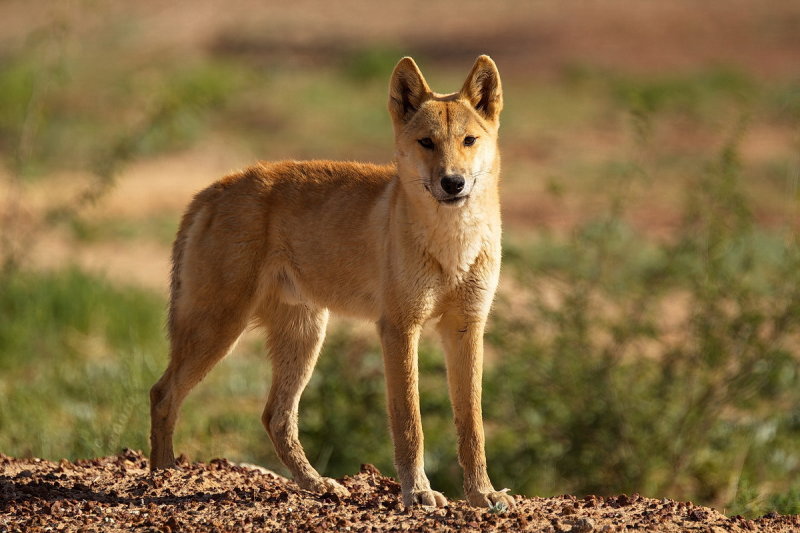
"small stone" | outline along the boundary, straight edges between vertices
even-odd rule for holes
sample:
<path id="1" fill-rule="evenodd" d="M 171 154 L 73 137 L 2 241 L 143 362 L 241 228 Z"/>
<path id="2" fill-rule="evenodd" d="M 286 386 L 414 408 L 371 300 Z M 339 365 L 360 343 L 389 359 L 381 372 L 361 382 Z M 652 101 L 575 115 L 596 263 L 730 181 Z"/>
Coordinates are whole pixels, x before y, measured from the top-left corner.
<path id="1" fill-rule="evenodd" d="M 589 518 L 580 518 L 571 522 L 572 527 L 570 531 L 572 533 L 589 533 L 593 531 L 595 526 L 595 522 Z"/>

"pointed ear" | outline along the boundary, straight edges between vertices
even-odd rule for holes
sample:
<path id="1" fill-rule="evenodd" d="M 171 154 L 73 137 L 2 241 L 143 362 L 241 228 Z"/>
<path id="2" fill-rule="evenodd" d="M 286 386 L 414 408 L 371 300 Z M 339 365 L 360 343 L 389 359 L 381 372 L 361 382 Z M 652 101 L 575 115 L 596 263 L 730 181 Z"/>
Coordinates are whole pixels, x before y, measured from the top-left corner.
<path id="1" fill-rule="evenodd" d="M 389 100 L 388 105 L 393 121 L 397 123 L 404 123 L 414 114 L 421 104 L 431 96 L 431 91 L 416 64 L 411 57 L 404 57 L 396 66 L 391 77 L 389 89 Z"/>
<path id="2" fill-rule="evenodd" d="M 480 115 L 490 121 L 494 121 L 498 119 L 503 106 L 501 83 L 498 70 L 493 60 L 488 55 L 481 55 L 476 60 L 460 92 L 460 96 L 471 104 Z"/>

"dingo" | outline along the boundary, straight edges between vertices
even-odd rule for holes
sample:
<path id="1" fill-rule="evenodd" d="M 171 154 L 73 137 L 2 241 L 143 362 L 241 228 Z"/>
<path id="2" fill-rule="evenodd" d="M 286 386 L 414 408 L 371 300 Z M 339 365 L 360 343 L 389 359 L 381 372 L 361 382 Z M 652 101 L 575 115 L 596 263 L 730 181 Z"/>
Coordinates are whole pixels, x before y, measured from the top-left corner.
<path id="1" fill-rule="evenodd" d="M 388 105 L 395 133 L 395 163 L 386 165 L 322 161 L 263 163 L 227 176 L 196 195 L 182 219 L 173 248 L 169 324 L 171 346 L 169 367 L 151 390 L 151 468 L 169 467 L 174 463 L 172 440 L 178 409 L 187 394 L 231 348 L 250 321 L 265 328 L 272 362 L 272 382 L 262 420 L 279 456 L 301 488 L 346 496 L 349 491 L 332 479 L 321 477 L 308 461 L 298 438 L 298 405 L 323 343 L 329 310 L 376 321 L 382 342 L 391 429 L 395 448 L 395 462 L 405 505 L 444 506 L 447 499 L 431 488 L 423 468 L 423 440 L 418 391 L 417 344 L 423 323 L 435 318 L 446 354 L 449 388 L 458 436 L 458 459 L 464 470 L 463 485 L 467 501 L 475 506 L 514 505 L 513 497 L 494 489 L 487 474 L 481 406 L 484 327 L 497 286 L 501 252 L 501 224 L 498 191 L 500 164 L 497 140 L 502 101 L 501 82 L 494 62 L 487 56 L 479 56 L 459 93 L 443 95 L 432 92 L 412 58 L 402 58 L 391 76 Z"/>

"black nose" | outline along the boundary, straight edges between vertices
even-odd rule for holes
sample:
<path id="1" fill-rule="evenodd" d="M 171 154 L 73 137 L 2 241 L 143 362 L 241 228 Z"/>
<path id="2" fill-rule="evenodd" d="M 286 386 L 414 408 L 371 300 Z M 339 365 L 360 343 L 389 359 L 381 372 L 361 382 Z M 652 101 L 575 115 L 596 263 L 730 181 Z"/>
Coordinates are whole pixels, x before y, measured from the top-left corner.
<path id="1" fill-rule="evenodd" d="M 444 191 L 449 194 L 454 195 L 460 193 L 464 189 L 465 181 L 464 176 L 456 175 L 450 175 L 444 176 L 441 180 L 441 186 Z"/>

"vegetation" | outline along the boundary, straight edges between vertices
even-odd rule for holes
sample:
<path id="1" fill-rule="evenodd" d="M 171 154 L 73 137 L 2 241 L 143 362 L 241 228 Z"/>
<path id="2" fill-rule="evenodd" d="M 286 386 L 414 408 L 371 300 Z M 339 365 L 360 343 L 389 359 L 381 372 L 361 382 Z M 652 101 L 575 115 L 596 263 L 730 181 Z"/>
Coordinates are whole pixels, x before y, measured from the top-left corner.
<path id="1" fill-rule="evenodd" d="M 549 83 L 508 83 L 504 139 L 511 147 L 504 186 L 515 192 L 531 187 L 527 176 L 540 170 L 531 152 L 603 126 L 620 135 L 605 158 L 587 153 L 548 156 L 546 185 L 535 184 L 552 204 L 568 212 L 567 197 L 591 208 L 565 231 L 510 224 L 505 250 L 504 281 L 487 336 L 488 353 L 484 400 L 490 469 L 497 485 L 530 495 L 636 492 L 692 500 L 725 508 L 729 514 L 800 513 L 800 243 L 797 232 L 797 155 L 783 150 L 767 162 L 749 163 L 743 155 L 742 141 L 753 128 L 798 128 L 800 101 L 796 83 L 756 81 L 746 74 L 719 68 L 661 77 L 638 76 L 574 66 Z M 101 201 L 127 163 L 184 149 L 214 134 L 263 157 L 325 157 L 386 159 L 391 136 L 384 110 L 384 85 L 394 48 L 384 47 L 353 52 L 340 64 L 317 71 L 259 67 L 240 57 L 161 58 L 143 72 L 124 62 L 97 71 L 85 67 L 94 58 L 70 54 L 56 42 L 64 34 L 53 32 L 31 39 L 26 48 L 5 58 L 0 74 L 0 148 L 16 201 L 0 205 L 0 371 L 0 451 L 9 455 L 72 459 L 114 453 L 123 447 L 147 449 L 148 390 L 166 365 L 163 295 L 72 265 L 44 270 L 26 256 L 34 241 L 61 230 L 75 247 L 139 239 L 167 247 L 180 213 L 161 213 L 143 220 L 86 218 L 85 206 Z M 393 473 L 379 344 L 346 322 L 333 327 L 301 406 L 301 435 L 312 463 L 329 476 L 351 474 L 365 461 Z M 259 337 L 249 334 L 236 353 L 221 363 L 188 399 L 176 436 L 177 450 L 202 461 L 216 456 L 259 463 L 283 472 L 259 420 L 269 382 L 269 366 Z M 425 337 L 419 354 L 427 467 L 434 485 L 454 497 L 461 492 L 443 358 L 434 339 Z M 85 187 L 39 211 L 22 204 L 27 188 L 66 168 L 89 172 Z M 636 223 L 640 204 L 668 209 L 676 223 L 665 236 Z M 674 140 L 689 130 L 715 142 L 682 144 Z M 447 70 L 433 86 L 458 86 Z"/>

